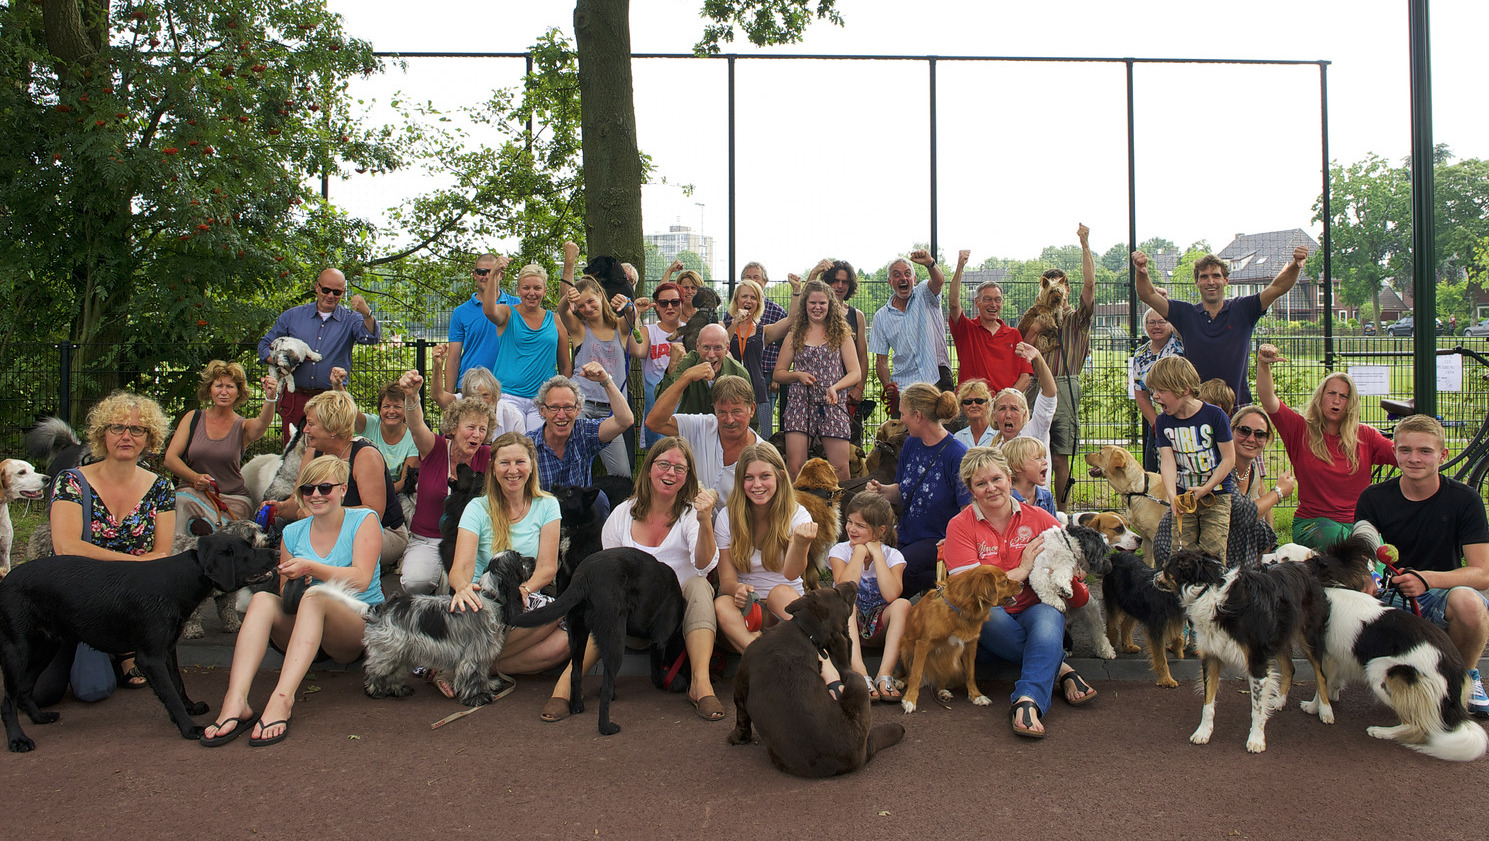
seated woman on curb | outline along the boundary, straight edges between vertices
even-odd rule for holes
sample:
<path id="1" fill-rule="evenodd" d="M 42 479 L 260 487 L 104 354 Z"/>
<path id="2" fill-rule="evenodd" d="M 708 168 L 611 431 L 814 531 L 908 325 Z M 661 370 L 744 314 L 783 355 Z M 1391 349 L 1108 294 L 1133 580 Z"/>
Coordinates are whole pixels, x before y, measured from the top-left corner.
<path id="1" fill-rule="evenodd" d="M 718 627 L 730 645 L 740 653 L 759 636 L 763 629 L 789 618 L 785 608 L 804 592 L 802 577 L 806 567 L 808 550 L 818 527 L 805 507 L 796 502 L 781 454 L 768 441 L 745 446 L 736 463 L 734 488 L 724 509 L 718 513 L 714 530 L 719 548 L 719 596 L 715 603 Z"/>
<path id="2" fill-rule="evenodd" d="M 295 495 L 296 503 L 309 515 L 284 529 L 280 552 L 280 593 L 262 592 L 254 593 L 237 638 L 228 684 L 217 722 L 207 727 L 200 741 L 206 747 L 222 746 L 250 730 L 249 746 L 260 747 L 280 743 L 288 735 L 293 705 L 300 683 L 319 654 L 346 665 L 363 654 L 364 617 L 335 597 L 322 597 L 315 589 L 304 591 L 302 597 L 280 595 L 297 580 L 308 577 L 317 582 L 337 581 L 350 586 L 364 603 L 372 607 L 385 601 L 377 571 L 382 538 L 374 511 L 344 507 L 351 466 L 339 457 L 327 455 L 308 461 L 301 470 Z M 283 653 L 284 659 L 275 687 L 260 714 L 255 715 L 247 697 L 268 645 Z"/>
<path id="3" fill-rule="evenodd" d="M 1003 568 L 1011 581 L 1026 582 L 1043 544 L 1041 532 L 1060 523 L 1053 516 L 1033 506 L 1018 503 L 1011 494 L 1011 473 L 1004 455 L 992 448 L 973 448 L 962 462 L 960 474 L 974 501 L 948 524 L 944 555 L 949 575 L 981 563 Z M 1065 614 L 1041 602 L 1032 588 L 1026 586 L 1010 607 L 994 607 L 979 639 L 979 658 L 996 657 L 1020 666 L 1020 675 L 1014 685 L 1010 715 L 1015 734 L 1040 739 L 1046 734 L 1042 719 L 1050 705 L 1054 684 L 1060 683 L 1063 698 L 1071 705 L 1084 704 L 1098 694 L 1063 659 Z M 1078 577 L 1073 583 L 1072 607 L 1083 605 L 1090 594 Z"/>
<path id="4" fill-rule="evenodd" d="M 700 490 L 691 447 L 681 437 L 663 437 L 649 449 L 640 471 L 633 496 L 612 510 L 602 532 L 602 548 L 628 547 L 645 551 L 676 572 L 686 605 L 682 627 L 690 668 L 691 681 L 689 695 L 698 716 L 711 721 L 724 719 L 724 710 L 712 688 L 709 670 L 717 629 L 714 607 L 714 591 L 707 577 L 719 561 L 713 530 L 713 507 L 718 497 L 712 489 Z M 566 668 L 540 715 L 542 721 L 556 721 L 569 716 L 570 673 Z M 582 668 L 587 673 L 598 660 L 599 651 L 591 644 L 586 650 Z"/>
<path id="5" fill-rule="evenodd" d="M 246 374 L 241 364 L 212 360 L 203 370 L 196 397 L 209 408 L 190 411 L 182 418 L 166 449 L 163 465 L 181 480 L 176 492 L 176 533 L 187 534 L 192 518 L 201 517 L 208 521 L 203 531 L 228 519 L 247 519 L 253 515 L 253 502 L 244 483 L 241 470 L 243 450 L 265 434 L 274 416 L 277 384 L 273 377 L 263 377 L 266 398 L 257 416 L 245 419 L 235 410 L 249 401 Z"/>

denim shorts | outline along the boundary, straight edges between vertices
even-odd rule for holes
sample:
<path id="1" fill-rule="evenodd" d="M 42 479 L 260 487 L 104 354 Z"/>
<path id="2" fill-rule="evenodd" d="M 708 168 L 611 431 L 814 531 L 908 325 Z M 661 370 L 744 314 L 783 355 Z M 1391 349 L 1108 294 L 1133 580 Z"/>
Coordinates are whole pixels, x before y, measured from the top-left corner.
<path id="1" fill-rule="evenodd" d="M 1447 629 L 1445 613 L 1448 594 L 1451 590 L 1439 589 L 1429 589 L 1417 599 L 1423 617 L 1441 628 Z M 1409 599 L 1394 591 L 1389 597 L 1381 600 L 1389 606 L 1411 611 L 1411 607 Z M 1456 587 L 1450 589 L 1465 589 L 1479 596 L 1484 602 L 1487 610 L 1489 608 L 1489 599 L 1478 591 L 1467 587 Z"/>

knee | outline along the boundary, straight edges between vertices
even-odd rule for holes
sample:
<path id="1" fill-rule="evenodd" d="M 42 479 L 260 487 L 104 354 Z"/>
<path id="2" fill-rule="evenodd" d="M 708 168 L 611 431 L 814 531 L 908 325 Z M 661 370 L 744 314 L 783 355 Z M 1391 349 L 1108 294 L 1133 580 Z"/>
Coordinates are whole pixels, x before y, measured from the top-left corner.
<path id="1" fill-rule="evenodd" d="M 1489 607 L 1477 591 L 1467 587 L 1455 587 L 1448 592 L 1446 601 L 1445 618 L 1449 621 L 1467 628 L 1476 629 L 1482 628 L 1489 624 Z"/>
<path id="2" fill-rule="evenodd" d="M 439 584 L 437 580 L 430 581 L 426 576 L 411 575 L 406 572 L 400 579 L 400 584 L 405 593 L 415 596 L 422 595 L 432 595 Z"/>

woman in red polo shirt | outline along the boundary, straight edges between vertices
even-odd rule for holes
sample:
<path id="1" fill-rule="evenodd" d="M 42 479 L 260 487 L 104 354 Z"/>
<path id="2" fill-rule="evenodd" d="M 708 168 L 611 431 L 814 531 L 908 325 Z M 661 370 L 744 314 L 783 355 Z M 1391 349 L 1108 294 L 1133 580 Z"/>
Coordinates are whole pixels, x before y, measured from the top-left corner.
<path id="1" fill-rule="evenodd" d="M 1043 545 L 1040 533 L 1060 523 L 1052 516 L 1035 506 L 1016 503 L 1011 494 L 1011 472 L 1005 457 L 996 449 L 978 446 L 967 452 L 959 472 L 972 497 L 972 503 L 949 522 L 943 551 L 949 575 L 982 563 L 1004 568 L 1010 581 L 1025 582 Z M 1067 703 L 1081 705 L 1098 694 L 1063 660 L 1064 614 L 1041 601 L 1031 588 L 1025 587 L 1010 607 L 994 606 L 979 639 L 979 660 L 993 656 L 1020 665 L 1021 672 L 1012 692 L 1011 722 L 1015 734 L 1040 739 L 1046 734 L 1041 719 L 1048 709 L 1057 678 Z M 1070 604 L 1076 608 L 1085 603 L 1090 593 L 1078 578 Z"/>

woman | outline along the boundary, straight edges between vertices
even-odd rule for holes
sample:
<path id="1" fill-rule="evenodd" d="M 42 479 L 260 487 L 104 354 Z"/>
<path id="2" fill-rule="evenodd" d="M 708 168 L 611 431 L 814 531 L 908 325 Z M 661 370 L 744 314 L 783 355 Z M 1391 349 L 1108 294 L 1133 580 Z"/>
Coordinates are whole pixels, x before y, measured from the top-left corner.
<path id="1" fill-rule="evenodd" d="M 54 479 L 48 516 L 54 554 L 79 555 L 106 561 L 143 561 L 170 556 L 176 520 L 174 491 L 168 480 L 139 465 L 140 458 L 159 449 L 170 427 L 159 405 L 149 398 L 118 390 L 100 402 L 88 414 L 88 445 L 95 463 L 63 471 Z M 33 694 L 39 707 L 58 703 L 66 691 L 76 647 L 60 651 L 38 679 Z M 115 659 L 121 685 L 136 689 L 148 683 L 130 654 Z"/>
<path id="2" fill-rule="evenodd" d="M 948 523 L 944 553 L 949 575 L 982 563 L 1004 569 L 1010 581 L 1025 582 L 1043 545 L 1042 531 L 1060 524 L 1055 517 L 1033 506 L 1019 504 L 1012 498 L 1009 466 L 1001 453 L 992 448 L 973 448 L 961 464 L 960 475 L 972 498 L 972 504 Z M 1040 602 L 1032 587 L 1025 586 L 1012 605 L 994 607 L 978 641 L 979 657 L 996 657 L 1019 665 L 1020 673 L 1011 696 L 1010 718 L 1015 734 L 1040 739 L 1046 734 L 1042 719 L 1049 708 L 1054 687 L 1058 681 L 1065 700 L 1073 706 L 1088 702 L 1098 694 L 1062 659 L 1066 616 L 1055 608 Z M 1080 606 L 1090 595 L 1078 577 L 1072 583 L 1071 605 Z"/>
<path id="3" fill-rule="evenodd" d="M 1015 347 L 1015 353 L 1030 362 L 1034 370 L 1039 388 L 1032 413 L 1023 393 L 1011 388 L 1002 389 L 994 398 L 993 423 L 997 435 L 993 445 L 1000 445 L 1021 435 L 1035 438 L 1041 441 L 1049 453 L 1049 430 L 1057 405 L 1056 381 L 1043 357 L 1033 345 L 1022 342 Z"/>
<path id="4" fill-rule="evenodd" d="M 657 321 L 645 326 L 649 348 L 648 358 L 641 365 L 643 383 L 645 418 L 655 403 L 657 387 L 675 362 L 682 354 L 681 344 L 672 344 L 668 339 L 680 329 L 683 300 L 683 289 L 675 283 L 665 282 L 656 287 L 652 298 L 639 298 L 635 301 L 638 317 L 650 309 L 656 309 Z M 646 427 L 643 440 L 645 446 L 651 446 L 663 436 Z"/>
<path id="5" fill-rule="evenodd" d="M 417 400 L 408 405 L 408 425 L 417 450 L 419 472 L 408 547 L 404 554 L 400 583 L 406 593 L 425 596 L 440 590 L 445 571 L 440 557 L 441 523 L 450 485 L 457 477 L 458 466 L 465 465 L 477 473 L 487 472 L 491 451 L 487 444 L 489 427 L 495 422 L 492 407 L 477 397 L 466 397 L 452 403 L 442 414 L 439 435 L 428 428 Z M 425 381 L 418 372 L 409 370 L 398 381 L 406 393 L 416 394 Z"/>
<path id="6" fill-rule="evenodd" d="M 381 455 L 371 442 L 355 436 L 354 425 L 358 412 L 352 399 L 345 391 L 327 391 L 312 397 L 306 404 L 304 433 L 308 443 L 306 458 L 312 459 L 322 455 L 334 455 L 351 465 L 344 505 L 349 508 L 367 508 L 377 515 L 383 534 L 379 560 L 383 567 L 393 567 L 408 544 L 408 534 L 402 509 L 392 492 L 393 484 Z M 295 521 L 308 513 L 298 504 L 302 496 L 296 495 L 275 504 L 275 517 Z"/>
<path id="7" fill-rule="evenodd" d="M 1263 344 L 1257 351 L 1257 397 L 1282 440 L 1289 459 L 1299 478 L 1299 505 L 1293 521 L 1292 541 L 1321 552 L 1352 534 L 1355 505 L 1362 491 L 1370 484 L 1374 465 L 1395 465 L 1396 459 L 1392 444 L 1376 429 L 1360 422 L 1361 400 L 1351 376 L 1341 372 L 1330 373 L 1320 382 L 1302 415 L 1286 406 L 1276 394 L 1271 365 L 1287 361 L 1273 344 Z"/>
<path id="8" fill-rule="evenodd" d="M 254 593 L 237 638 L 227 689 L 217 721 L 206 728 L 199 742 L 206 747 L 223 746 L 249 731 L 249 746 L 269 746 L 283 741 L 288 735 L 294 701 L 301 682 L 314 661 L 325 655 L 342 664 L 353 663 L 363 652 L 364 617 L 336 597 L 324 597 L 315 589 L 306 590 L 296 599 L 297 579 L 344 584 L 368 607 L 385 601 L 378 575 L 378 560 L 382 539 L 374 512 L 345 506 L 352 467 L 342 458 L 322 455 L 308 461 L 301 470 L 295 495 L 296 504 L 309 515 L 284 529 L 280 550 L 280 592 Z M 269 645 L 285 656 L 275 687 L 261 712 L 255 715 L 247 696 Z"/>
<path id="9" fill-rule="evenodd" d="M 681 322 L 685 322 L 695 314 L 694 296 L 703 285 L 702 276 L 697 272 L 686 268 L 680 260 L 674 260 L 666 269 L 658 287 L 672 282 L 673 275 L 678 274 L 675 283 L 680 289 L 682 303 L 679 315 Z"/>
<path id="10" fill-rule="evenodd" d="M 552 600 L 537 591 L 551 584 L 557 571 L 561 516 L 556 498 L 539 489 L 535 446 L 524 433 L 506 433 L 491 444 L 492 462 L 487 474 L 485 495 L 467 505 L 461 517 L 450 578 L 453 594 L 451 610 L 482 610 L 482 598 L 474 588 L 496 553 L 511 550 L 536 560 L 533 574 L 519 588 L 529 610 Z M 529 674 L 551 668 L 568 659 L 570 650 L 567 632 L 556 622 L 534 628 L 512 628 L 498 661 L 491 666 L 501 682 L 510 683 L 502 673 Z M 510 691 L 510 685 L 497 694 Z"/>
<path id="11" fill-rule="evenodd" d="M 522 302 L 515 307 L 488 299 L 483 301 L 483 309 L 488 319 L 496 325 L 498 333 L 498 351 L 493 373 L 503 387 L 502 399 L 524 413 L 527 430 L 536 428 L 543 423 L 534 401 L 539 387 L 555 374 L 572 375 L 572 365 L 566 328 L 542 303 L 547 291 L 548 274 L 538 264 L 528 264 L 519 271 L 516 281 L 516 293 Z M 565 242 L 562 280 L 572 286 L 578 249 L 573 242 Z"/>
<path id="12" fill-rule="evenodd" d="M 475 366 L 467 369 L 459 384 L 460 391 L 454 394 L 445 391 L 442 384 L 444 367 L 450 352 L 448 343 L 435 346 L 432 355 L 432 398 L 442 411 L 458 400 L 467 397 L 477 398 L 488 404 L 493 411 L 495 420 L 488 432 L 488 443 L 508 431 L 526 432 L 526 422 L 524 414 L 509 402 L 501 401 L 502 392 L 500 384 L 490 370 L 483 366 Z"/>
<path id="13" fill-rule="evenodd" d="M 632 323 L 617 316 L 615 306 L 628 306 L 630 302 L 618 294 L 608 302 L 598 281 L 586 275 L 561 299 L 558 312 L 565 325 L 571 347 L 574 351 L 573 364 L 580 368 L 588 362 L 598 362 L 625 394 L 631 358 L 645 359 L 650 351 L 649 334 L 644 331 L 632 332 Z M 613 412 L 605 386 L 580 377 L 577 381 L 583 403 L 582 418 L 603 419 L 612 416 Z M 601 459 L 608 475 L 630 477 L 634 466 L 628 455 L 625 439 L 618 435 L 601 450 Z"/>
<path id="14" fill-rule="evenodd" d="M 241 468 L 243 451 L 267 432 L 274 415 L 277 384 L 274 378 L 266 376 L 262 381 L 266 397 L 257 416 L 249 420 L 236 413 L 236 409 L 248 401 L 246 374 L 241 364 L 212 359 L 202 372 L 197 398 L 209 408 L 191 411 L 181 419 L 166 449 L 164 465 L 181 481 L 175 493 L 176 533 L 187 534 L 191 520 L 200 517 L 210 526 L 231 519 L 245 519 L 253 515 L 253 502 L 244 483 Z"/>
<path id="15" fill-rule="evenodd" d="M 1270 526 L 1274 507 L 1290 496 L 1296 486 L 1292 471 L 1285 470 L 1271 489 L 1265 489 L 1265 448 L 1272 436 L 1272 424 L 1260 405 L 1249 405 L 1237 410 L 1232 416 L 1232 432 L 1237 461 L 1233 473 L 1239 492 L 1255 503 L 1259 515 Z"/>
<path id="16" fill-rule="evenodd" d="M 1182 338 L 1173 329 L 1172 325 L 1150 307 L 1145 312 L 1143 322 L 1145 332 L 1149 340 L 1146 345 L 1141 345 L 1130 361 L 1130 373 L 1135 401 L 1145 422 L 1144 469 L 1150 471 L 1158 471 L 1158 456 L 1151 432 L 1158 415 L 1145 382 L 1146 375 L 1157 360 L 1168 356 L 1183 355 L 1184 349 Z"/>
<path id="17" fill-rule="evenodd" d="M 868 490 L 884 495 L 890 502 L 901 506 L 898 547 L 907 560 L 903 577 L 905 598 L 910 598 L 935 584 L 938 543 L 946 537 L 945 524 L 971 501 L 968 490 L 958 477 L 959 466 L 967 449 L 944 428 L 943 422 L 956 416 L 956 398 L 952 392 L 943 392 L 930 383 L 916 383 L 906 388 L 900 396 L 901 418 L 910 432 L 900 452 L 895 484 L 885 485 L 873 479 L 867 485 Z"/>
<path id="18" fill-rule="evenodd" d="M 990 410 L 989 405 L 992 401 L 992 395 L 985 381 L 978 379 L 972 379 L 961 384 L 956 393 L 963 414 L 968 422 L 966 426 L 954 433 L 954 437 L 968 449 L 977 446 L 992 446 L 998 441 L 999 433 L 990 424 Z M 1015 388 L 1007 391 L 1023 396 Z M 1011 406 L 1017 406 L 1016 402 L 1010 402 Z"/>
<path id="19" fill-rule="evenodd" d="M 415 443 L 410 435 L 405 412 L 406 393 L 397 382 L 391 382 L 384 385 L 377 393 L 378 413 L 358 413 L 355 423 L 355 432 L 373 443 L 383 457 L 393 484 L 395 494 L 403 494 L 407 468 L 418 466 L 418 457 Z"/>
<path id="20" fill-rule="evenodd" d="M 863 441 L 863 419 L 858 416 L 858 406 L 863 400 L 868 368 L 867 341 L 868 321 L 864 313 L 848 304 L 856 293 L 858 285 L 857 274 L 851 265 L 844 260 L 830 261 L 824 260 L 817 265 L 827 264 L 824 273 L 824 278 L 836 296 L 844 311 L 844 316 L 853 335 L 860 370 L 865 376 L 847 392 L 847 408 L 850 418 L 850 442 L 855 445 Z M 807 279 L 815 278 L 818 270 L 814 267 Z"/>
<path id="21" fill-rule="evenodd" d="M 757 403 L 756 428 L 761 437 L 768 439 L 772 433 L 772 416 L 768 386 L 769 379 L 763 367 L 763 353 L 766 345 L 780 342 L 790 330 L 800 294 L 800 290 L 794 290 L 787 318 L 763 326 L 758 323 L 763 310 L 764 292 L 760 285 L 751 280 L 740 280 L 736 288 L 724 323 L 729 330 L 729 352 L 749 372 Z"/>
<path id="22" fill-rule="evenodd" d="M 682 627 L 691 678 L 689 697 L 699 717 L 711 721 L 723 720 L 725 712 L 712 687 L 709 671 L 717 629 L 714 605 L 715 594 L 707 577 L 719 561 L 713 530 L 713 507 L 718 497 L 713 490 L 700 490 L 691 448 L 681 437 L 664 437 L 649 449 L 642 466 L 634 495 L 611 511 L 601 537 L 603 549 L 626 547 L 645 551 L 675 571 L 686 604 Z M 569 715 L 570 671 L 565 670 L 539 716 L 543 721 L 556 721 Z M 582 668 L 587 673 L 598 660 L 599 652 L 592 644 L 587 648 Z"/>
<path id="23" fill-rule="evenodd" d="M 735 467 L 735 486 L 724 509 L 718 513 L 714 530 L 719 548 L 719 596 L 715 603 L 719 631 L 736 651 L 743 652 L 765 629 L 789 618 L 785 608 L 804 593 L 802 578 L 807 562 L 807 552 L 818 528 L 807 509 L 796 502 L 781 454 L 766 441 L 745 446 Z"/>
<path id="24" fill-rule="evenodd" d="M 783 345 L 772 376 L 776 383 L 790 386 L 783 423 L 786 433 L 787 462 L 791 477 L 798 475 L 806 459 L 812 437 L 820 438 L 826 455 L 842 484 L 851 478 L 848 466 L 850 427 L 844 392 L 861 381 L 863 374 L 853 340 L 834 294 L 821 280 L 808 280 L 804 289 L 796 288 L 792 295 L 802 294 L 804 304 L 796 314 L 782 323 L 790 323 L 790 340 Z M 793 279 L 793 288 L 801 283 Z"/>

